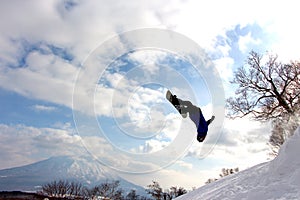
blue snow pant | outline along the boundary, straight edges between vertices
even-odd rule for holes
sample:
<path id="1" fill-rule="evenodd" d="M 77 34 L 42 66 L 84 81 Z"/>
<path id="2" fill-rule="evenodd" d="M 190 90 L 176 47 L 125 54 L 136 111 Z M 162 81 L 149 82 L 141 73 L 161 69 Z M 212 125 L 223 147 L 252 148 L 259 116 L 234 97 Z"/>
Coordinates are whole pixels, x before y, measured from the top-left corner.
<path id="1" fill-rule="evenodd" d="M 197 128 L 197 139 L 199 142 L 203 142 L 206 136 L 208 131 L 208 127 L 207 122 L 204 117 L 199 107 L 199 112 L 197 113 L 190 113 L 189 115 L 190 119 L 194 122 Z"/>
<path id="2" fill-rule="evenodd" d="M 196 106 L 195 106 L 189 101 L 185 101 L 179 100 L 180 104 L 183 108 L 182 107 L 182 112 L 185 113 L 189 112 L 189 116 L 192 121 L 193 121 L 197 128 L 197 139 L 199 142 L 203 142 L 207 134 L 208 130 L 208 126 L 207 122 L 204 117 L 200 108 Z"/>

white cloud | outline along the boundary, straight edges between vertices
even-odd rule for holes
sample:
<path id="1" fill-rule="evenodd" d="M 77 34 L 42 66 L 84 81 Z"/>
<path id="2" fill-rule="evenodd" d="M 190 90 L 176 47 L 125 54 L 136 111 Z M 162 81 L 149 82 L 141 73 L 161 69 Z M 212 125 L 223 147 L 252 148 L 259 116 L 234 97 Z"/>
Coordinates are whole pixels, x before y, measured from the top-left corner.
<path id="1" fill-rule="evenodd" d="M 151 24 L 157 22 L 144 18 L 155 14 L 149 11 L 154 11 L 163 4 L 157 2 L 146 6 L 142 3 L 117 2 L 115 3 L 102 1 L 101 3 L 90 1 L 84 1 L 78 2 L 78 5 L 68 12 L 64 7 L 64 3 L 60 1 L 22 3 L 14 1 L 1 3 L 1 18 L 10 20 L 2 20 L 0 26 L 1 31 L 0 38 L 2 67 L 0 71 L 0 75 L 1 79 L 0 86 L 5 89 L 12 90 L 23 95 L 35 98 L 46 100 L 71 107 L 73 87 L 74 80 L 77 74 L 77 67 L 97 45 L 104 41 L 117 32 L 136 28 L 147 23 Z M 30 52 L 26 56 L 27 47 L 22 46 L 20 41 L 26 41 L 26 45 L 39 44 L 40 42 L 60 47 L 66 50 L 75 57 L 71 64 L 62 59 L 50 54 L 44 55 L 37 51 Z M 27 67 L 20 69 L 9 69 L 5 65 L 18 65 L 19 59 L 25 59 Z M 136 12 L 131 12 L 133 8 Z M 146 17 L 143 13 L 147 13 Z M 138 15 L 143 17 L 135 17 Z"/>
<path id="2" fill-rule="evenodd" d="M 230 91 L 231 87 L 233 87 L 229 84 L 229 80 L 232 80 L 233 76 L 233 67 L 234 61 L 231 57 L 227 56 L 225 56 L 218 59 L 214 60 L 214 64 L 218 70 L 221 78 L 223 82 L 223 85 L 225 89 L 225 91 Z"/>
<path id="3" fill-rule="evenodd" d="M 27 97 L 29 97 L 48 101 L 64 105 L 71 107 L 72 87 L 72 83 L 69 83 L 62 80 L 56 79 L 46 76 L 41 75 L 35 72 L 22 68 L 18 69 L 5 69 L 1 70 L 0 78 L 1 77 L 0 83 L 1 87 L 18 93 Z"/>
<path id="4" fill-rule="evenodd" d="M 21 4 L 21 9 L 14 7 L 14 1 L 3 3 L 1 15 L 4 20 L 10 18 L 10 22 L 3 20 L 0 27 L 3 31 L 0 38 L 2 49 L 3 60 L 10 63 L 15 63 L 14 58 L 19 55 L 22 48 L 14 48 L 15 46 L 7 36 L 15 40 L 24 39 L 30 44 L 42 41 L 67 49 L 76 59 L 69 64 L 53 55 L 42 55 L 37 52 L 30 53 L 26 59 L 30 71 L 24 70 L 2 70 L 1 86 L 5 88 L 28 96 L 50 100 L 56 103 L 70 106 L 72 90 L 72 84 L 76 76 L 77 68 L 73 66 L 83 61 L 90 51 L 110 36 L 121 30 L 128 30 L 140 27 L 151 26 L 157 27 L 161 26 L 170 27 L 191 38 L 207 49 L 214 51 L 215 36 L 222 35 L 226 38 L 224 32 L 238 24 L 244 25 L 248 23 L 258 22 L 262 26 L 267 25 L 267 30 L 277 33 L 283 41 L 273 47 L 282 51 L 296 42 L 291 42 L 298 34 L 293 31 L 286 32 L 292 27 L 282 28 L 288 26 L 286 22 L 295 19 L 296 12 L 289 12 L 291 15 L 282 15 L 283 19 L 279 18 L 275 12 L 265 15 L 264 9 L 268 5 L 260 1 L 256 7 L 254 2 L 245 7 L 242 3 L 234 1 L 224 2 L 215 1 L 209 2 L 190 1 L 184 2 L 178 1 L 166 3 L 154 2 L 150 4 L 114 2 L 114 4 L 102 2 L 101 5 L 92 1 L 79 2 L 72 10 L 66 10 L 64 3 L 57 1 Z M 228 46 L 218 46 L 224 57 L 215 62 L 224 79 L 230 78 L 231 73 L 229 68 L 232 64 L 232 60 L 228 56 Z M 142 51 L 132 54 L 137 61 L 152 62 L 158 55 L 149 56 Z M 278 11 L 285 8 L 293 8 L 292 4 L 285 4 L 273 2 L 273 10 Z M 55 98 L 42 92 L 41 88 L 45 91 L 58 91 Z M 251 40 L 248 36 L 240 40 L 241 48 Z M 8 80 L 17 78 L 21 80 L 23 84 L 17 81 L 10 84 Z M 153 65 L 149 70 L 157 70 L 157 66 Z M 252 10 L 256 10 L 257 15 L 252 16 Z M 216 13 L 223 18 L 213 17 Z M 299 52 L 294 44 L 296 49 L 291 52 Z M 282 37 L 285 35 L 291 35 L 291 37 Z M 280 48 L 280 43 L 286 48 Z"/>
<path id="5" fill-rule="evenodd" d="M 60 104 L 71 107 L 72 93 L 73 84 L 77 70 L 77 68 L 61 58 L 54 55 L 44 55 L 37 51 L 33 51 L 28 54 L 25 61 L 25 67 L 20 66 L 17 68 L 11 68 L 4 65 L 0 70 L 0 87 L 16 92 L 23 95 L 27 97 L 45 100 L 51 102 Z"/>
<path id="6" fill-rule="evenodd" d="M 177 160 L 179 161 L 176 161 L 176 165 L 177 164 L 181 167 L 186 168 L 188 170 L 192 170 L 193 169 L 193 165 L 191 163 L 185 162 L 181 160 Z"/>
<path id="7" fill-rule="evenodd" d="M 185 163 L 181 161 L 177 161 L 177 163 L 175 163 L 171 166 L 160 170 L 150 174 L 137 175 L 131 174 L 119 174 L 128 180 L 136 183 L 141 185 L 145 187 L 150 184 L 151 184 L 153 180 L 158 182 L 163 189 L 168 189 L 173 186 L 183 187 L 188 190 L 192 190 L 194 186 L 197 188 L 203 185 L 208 179 L 213 177 L 217 177 L 220 171 L 219 167 L 218 169 L 203 170 L 197 169 L 194 170 L 190 168 L 192 167 L 189 163 Z"/>
<path id="8" fill-rule="evenodd" d="M 248 45 L 251 44 L 255 44 L 257 45 L 261 43 L 262 41 L 259 39 L 254 39 L 251 34 L 251 32 L 248 33 L 248 34 L 244 36 L 240 36 L 239 38 L 238 45 L 239 43 L 239 48 L 242 53 L 247 54 L 249 50 Z"/>
<path id="9" fill-rule="evenodd" d="M 1 159 L 5 160 L 7 162 L 1 162 L 0 168 L 2 169 L 8 167 L 16 166 L 31 163 L 38 160 L 47 158 L 52 156 L 61 155 L 75 155 L 83 152 L 80 141 L 80 137 L 76 135 L 73 135 L 73 130 L 66 127 L 64 129 L 44 128 L 38 128 L 29 126 L 21 125 L 10 125 L 0 124 L 0 145 L 2 150 L 0 155 Z"/>
<path id="10" fill-rule="evenodd" d="M 32 110 L 33 108 L 34 110 L 39 112 L 40 111 L 44 111 L 48 112 L 55 111 L 57 108 L 53 106 L 37 105 L 39 104 L 32 106 Z"/>
<path id="11" fill-rule="evenodd" d="M 210 131 L 203 145 L 214 145 L 212 151 L 204 158 L 202 157 L 201 152 L 203 147 L 196 144 L 191 147 L 189 151 L 188 156 L 203 158 L 204 159 L 212 159 L 220 161 L 227 163 L 233 167 L 235 165 L 241 169 L 245 169 L 246 168 L 265 161 L 269 158 L 269 154 L 270 150 L 267 144 L 269 136 L 271 132 L 270 124 L 266 124 L 262 125 L 260 122 L 252 121 L 246 118 L 232 120 L 226 119 L 224 123 L 224 127 L 218 141 L 211 141 Z"/>
<path id="12" fill-rule="evenodd" d="M 127 128 L 135 130 L 139 132 L 148 132 L 157 133 L 162 131 L 166 126 L 168 119 L 168 115 L 164 112 L 166 104 L 165 103 L 165 91 L 163 88 L 153 89 L 146 87 L 141 86 L 132 93 L 129 98 L 127 103 L 128 115 L 130 123 L 126 123 L 124 124 Z"/>
<path id="13" fill-rule="evenodd" d="M 150 126 L 145 129 L 147 130 L 142 130 L 138 129 L 138 135 L 141 135 L 141 132 L 146 131 L 146 132 L 150 132 L 151 135 L 155 136 L 150 139 L 145 141 L 143 145 L 140 145 L 136 148 L 132 148 L 131 151 L 135 153 L 150 153 L 157 152 L 164 149 L 166 147 L 171 144 L 178 134 L 184 134 L 179 131 L 182 131 L 181 126 L 185 126 L 182 123 L 182 118 L 179 114 L 175 113 L 171 113 L 161 118 L 159 118 L 155 120 L 150 122 L 151 124 Z M 156 115 L 152 117 L 157 117 Z"/>
<path id="14" fill-rule="evenodd" d="M 140 63 L 137 65 L 143 65 L 141 66 L 146 73 L 154 74 L 159 72 L 159 68 L 158 61 L 164 59 L 168 54 L 168 53 L 158 49 L 156 50 L 152 50 L 148 49 L 142 50 L 138 50 L 129 54 L 129 60 L 133 61 L 131 62 L 136 62 Z"/>
<path id="15" fill-rule="evenodd" d="M 141 152 L 136 153 L 132 151 L 131 152 L 127 152 L 117 148 L 107 140 L 105 138 L 97 136 L 83 136 L 82 140 L 87 151 L 95 158 L 105 165 L 118 171 L 118 172 L 139 173 L 139 174 L 143 173 L 147 173 L 155 171 L 161 168 L 161 164 L 164 165 L 166 161 L 160 162 L 160 158 L 158 158 L 149 154 L 148 155 L 149 151 L 153 151 L 153 149 L 147 149 L 145 155 Z M 162 143 L 157 143 L 158 147 Z M 150 145 L 149 148 L 153 148 Z"/>
<path id="16" fill-rule="evenodd" d="M 163 149 L 168 145 L 169 145 L 170 142 L 162 141 L 154 139 L 150 139 L 152 140 L 147 140 L 145 143 L 145 145 L 139 147 L 139 152 L 146 153 L 151 153 L 159 151 Z"/>
<path id="17" fill-rule="evenodd" d="M 26 65 L 28 66 L 27 70 L 34 72 L 38 75 L 49 77 L 63 81 L 70 82 L 74 82 L 76 77 L 74 76 L 77 72 L 78 68 L 74 66 L 62 57 L 56 56 L 52 54 L 43 54 L 39 51 L 33 51 L 28 54 L 26 58 Z"/>
<path id="18" fill-rule="evenodd" d="M 160 168 L 156 164 L 149 162 L 134 160 L 116 151 L 112 147 L 105 138 L 94 136 L 80 136 L 72 134 L 75 131 L 66 124 L 59 128 L 39 128 L 22 125 L 8 125 L 0 124 L 0 145 L 2 149 L 0 156 L 5 162 L 0 163 L 0 169 L 1 169 L 28 164 L 53 156 L 66 155 L 75 156 L 87 154 L 87 150 L 96 158 L 105 163 L 110 167 L 120 170 L 126 170 L 131 172 L 135 170 L 139 171 L 140 170 L 151 171 Z M 84 141 L 84 147 L 82 142 L 82 141 Z"/>

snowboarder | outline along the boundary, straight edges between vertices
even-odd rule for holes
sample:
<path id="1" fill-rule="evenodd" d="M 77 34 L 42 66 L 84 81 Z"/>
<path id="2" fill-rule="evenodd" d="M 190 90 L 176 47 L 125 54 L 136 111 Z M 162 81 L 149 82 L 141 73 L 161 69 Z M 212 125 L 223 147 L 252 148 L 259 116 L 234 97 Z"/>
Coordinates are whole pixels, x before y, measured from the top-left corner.
<path id="1" fill-rule="evenodd" d="M 173 105 L 184 118 L 188 115 L 186 114 L 189 113 L 189 117 L 195 124 L 197 128 L 197 139 L 199 142 L 203 142 L 207 134 L 208 129 L 208 125 L 215 119 L 215 116 L 212 116 L 211 119 L 210 119 L 206 121 L 204 117 L 200 108 L 194 105 L 189 101 L 185 101 L 178 98 L 176 97 L 178 96 L 174 95 L 168 90 L 166 96 L 166 97 Z"/>

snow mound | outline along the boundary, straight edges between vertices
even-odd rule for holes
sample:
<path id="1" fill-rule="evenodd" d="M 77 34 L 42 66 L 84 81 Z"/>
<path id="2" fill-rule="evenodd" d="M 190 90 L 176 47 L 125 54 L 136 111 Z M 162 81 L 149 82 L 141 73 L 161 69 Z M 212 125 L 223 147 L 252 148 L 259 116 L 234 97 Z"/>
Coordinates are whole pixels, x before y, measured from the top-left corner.
<path id="1" fill-rule="evenodd" d="M 300 170 L 298 169 L 300 165 L 300 158 L 299 154 L 300 150 L 300 126 L 296 131 L 294 135 L 282 146 L 279 152 L 279 155 L 270 163 L 270 167 L 275 176 L 276 175 L 282 177 L 289 177 L 292 182 L 298 185 L 300 185 Z"/>
<path id="2" fill-rule="evenodd" d="M 198 189 L 180 197 L 176 200 L 214 200 L 220 199 L 240 200 L 244 199 L 251 200 L 264 200 L 269 199 L 292 200 L 300 199 L 300 158 L 299 154 L 300 150 L 300 128 L 299 126 L 295 133 L 281 148 L 277 157 L 272 161 L 260 164 L 251 168 L 226 177 L 220 180 L 204 186 Z"/>

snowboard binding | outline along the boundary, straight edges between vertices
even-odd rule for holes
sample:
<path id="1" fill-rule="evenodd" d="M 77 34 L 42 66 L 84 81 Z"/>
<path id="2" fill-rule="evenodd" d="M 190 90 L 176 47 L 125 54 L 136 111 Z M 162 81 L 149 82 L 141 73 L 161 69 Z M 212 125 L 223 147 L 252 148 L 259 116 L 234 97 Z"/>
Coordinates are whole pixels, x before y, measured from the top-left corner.
<path id="1" fill-rule="evenodd" d="M 169 101 L 176 109 L 181 115 L 184 119 L 185 118 L 187 117 L 187 113 L 183 112 L 183 108 L 181 104 L 180 106 L 180 103 L 176 95 L 174 95 L 168 90 L 166 94 L 166 97 Z"/>

